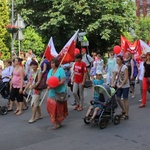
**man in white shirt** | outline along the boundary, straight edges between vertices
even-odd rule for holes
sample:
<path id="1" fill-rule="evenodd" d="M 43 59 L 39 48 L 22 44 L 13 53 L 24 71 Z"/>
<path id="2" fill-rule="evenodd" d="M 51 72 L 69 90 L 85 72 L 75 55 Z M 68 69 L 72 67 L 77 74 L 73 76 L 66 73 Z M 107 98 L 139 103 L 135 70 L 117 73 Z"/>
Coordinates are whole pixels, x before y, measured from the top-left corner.
<path id="1" fill-rule="evenodd" d="M 86 53 L 86 49 L 84 48 L 81 49 L 82 57 L 82 61 L 86 63 L 87 71 L 88 71 L 87 74 L 87 78 L 90 79 L 90 75 L 89 72 L 90 74 L 90 70 L 92 67 L 93 61 L 94 61 L 92 57 L 88 54 Z"/>

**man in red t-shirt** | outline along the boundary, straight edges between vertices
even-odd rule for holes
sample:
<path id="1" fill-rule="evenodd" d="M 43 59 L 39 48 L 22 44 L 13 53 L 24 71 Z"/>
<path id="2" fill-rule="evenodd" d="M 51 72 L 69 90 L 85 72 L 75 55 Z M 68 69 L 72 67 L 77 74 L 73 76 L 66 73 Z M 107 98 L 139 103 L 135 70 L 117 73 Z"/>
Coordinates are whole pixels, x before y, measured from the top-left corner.
<path id="1" fill-rule="evenodd" d="M 87 70 L 86 63 L 85 64 L 82 60 L 82 54 L 77 54 L 75 57 L 75 61 L 77 62 L 75 62 L 73 70 L 74 70 L 74 79 L 73 90 L 73 94 L 76 101 L 76 105 L 77 104 L 74 109 L 75 110 L 79 110 L 79 111 L 83 110 L 83 104 L 84 96 L 83 94 L 85 81 L 86 79 Z M 77 93 L 79 89 L 79 91 L 80 99 Z"/>

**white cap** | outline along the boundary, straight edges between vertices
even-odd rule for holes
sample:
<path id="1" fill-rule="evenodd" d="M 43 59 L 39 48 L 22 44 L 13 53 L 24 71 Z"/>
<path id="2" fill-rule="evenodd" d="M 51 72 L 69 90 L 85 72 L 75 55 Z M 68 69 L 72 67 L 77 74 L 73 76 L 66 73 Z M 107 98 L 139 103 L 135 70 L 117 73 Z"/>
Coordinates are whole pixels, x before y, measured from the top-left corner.
<path id="1" fill-rule="evenodd" d="M 96 73 L 97 74 L 101 74 L 102 76 L 102 71 L 101 70 L 97 70 Z"/>

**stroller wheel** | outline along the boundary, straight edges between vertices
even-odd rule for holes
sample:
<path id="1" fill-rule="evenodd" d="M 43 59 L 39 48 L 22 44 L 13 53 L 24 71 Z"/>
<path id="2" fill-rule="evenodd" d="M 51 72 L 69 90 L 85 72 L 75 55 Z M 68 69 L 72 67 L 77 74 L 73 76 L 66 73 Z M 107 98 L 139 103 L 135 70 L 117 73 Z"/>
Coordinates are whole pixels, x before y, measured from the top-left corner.
<path id="1" fill-rule="evenodd" d="M 114 124 L 115 125 L 121 124 L 120 123 L 120 116 L 119 115 L 115 115 L 113 120 Z"/>
<path id="2" fill-rule="evenodd" d="M 103 118 L 99 121 L 99 127 L 100 129 L 104 129 L 105 128 L 107 124 L 107 120 Z"/>
<path id="3" fill-rule="evenodd" d="M 6 115 L 8 111 L 8 108 L 5 106 L 4 106 L 0 108 L 0 114 L 2 115 Z"/>
<path id="4" fill-rule="evenodd" d="M 86 124 L 90 124 L 90 118 L 88 117 L 84 117 L 84 123 Z"/>

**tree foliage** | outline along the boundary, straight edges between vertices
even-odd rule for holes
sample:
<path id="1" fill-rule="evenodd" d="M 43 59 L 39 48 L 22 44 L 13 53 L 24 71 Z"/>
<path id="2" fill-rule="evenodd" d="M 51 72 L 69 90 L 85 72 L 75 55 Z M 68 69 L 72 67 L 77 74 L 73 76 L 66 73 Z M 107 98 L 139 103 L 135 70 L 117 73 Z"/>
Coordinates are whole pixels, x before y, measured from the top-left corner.
<path id="1" fill-rule="evenodd" d="M 21 51 L 26 52 L 28 52 L 31 48 L 33 51 L 35 55 L 36 53 L 36 55 L 38 59 L 39 61 L 40 59 L 40 55 L 43 51 L 44 52 L 45 45 L 43 44 L 41 36 L 39 36 L 39 34 L 35 32 L 34 28 L 32 27 L 27 27 L 24 32 L 24 40 L 21 41 Z M 18 48 L 17 49 L 18 44 L 16 42 L 15 47 L 16 45 L 16 51 Z"/>
<path id="2" fill-rule="evenodd" d="M 135 12 L 135 3 L 131 1 L 127 0 L 118 0 L 120 1 L 112 0 L 93 0 L 95 1 L 87 0 L 41 0 L 16 0 L 16 10 L 21 13 L 27 24 L 32 25 L 42 36 L 45 42 L 47 43 L 50 37 L 53 36 L 56 47 L 60 50 L 67 41 L 69 37 L 73 34 L 75 30 L 80 29 L 80 31 L 86 31 L 88 40 L 90 41 L 90 49 L 100 49 L 104 51 L 116 44 L 120 44 L 120 35 L 124 32 L 129 30 L 129 27 L 134 29 L 136 17 Z"/>
<path id="3" fill-rule="evenodd" d="M 136 37 L 137 39 L 141 39 L 147 43 L 148 39 L 149 41 L 150 35 L 150 16 L 146 16 L 148 17 L 141 17 L 138 21 L 138 26 L 135 31 Z"/>
<path id="4" fill-rule="evenodd" d="M 6 1 L 0 1 L 0 52 L 2 52 L 2 58 L 0 59 L 4 60 L 10 58 L 10 35 L 7 31 L 5 27 L 6 26 L 9 24 L 9 12 L 8 14 L 9 10 L 8 12 L 9 9 L 7 5 Z"/>

